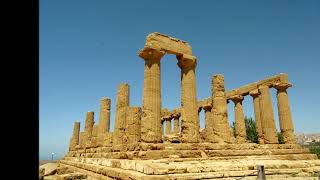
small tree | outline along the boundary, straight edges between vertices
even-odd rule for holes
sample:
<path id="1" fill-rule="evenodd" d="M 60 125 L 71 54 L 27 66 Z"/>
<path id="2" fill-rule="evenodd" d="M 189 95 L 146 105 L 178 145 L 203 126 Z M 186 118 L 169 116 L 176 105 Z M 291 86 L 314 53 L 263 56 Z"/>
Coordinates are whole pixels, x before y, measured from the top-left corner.
<path id="1" fill-rule="evenodd" d="M 254 120 L 250 117 L 247 117 L 246 115 L 245 119 L 245 123 L 246 129 L 247 139 L 250 141 L 254 143 L 258 143 L 258 139 L 256 129 L 256 124 Z"/>
<path id="2" fill-rule="evenodd" d="M 258 143 L 258 141 L 255 122 L 251 117 L 247 117 L 246 115 L 245 120 L 245 125 L 246 129 L 247 139 L 248 140 L 251 142 L 256 143 Z M 233 133 L 235 137 L 235 122 L 233 122 L 231 126 L 231 128 L 233 129 Z"/>
<path id="3" fill-rule="evenodd" d="M 278 137 L 278 140 L 279 144 L 284 144 L 284 142 L 283 137 L 281 132 L 279 132 L 277 133 Z"/>

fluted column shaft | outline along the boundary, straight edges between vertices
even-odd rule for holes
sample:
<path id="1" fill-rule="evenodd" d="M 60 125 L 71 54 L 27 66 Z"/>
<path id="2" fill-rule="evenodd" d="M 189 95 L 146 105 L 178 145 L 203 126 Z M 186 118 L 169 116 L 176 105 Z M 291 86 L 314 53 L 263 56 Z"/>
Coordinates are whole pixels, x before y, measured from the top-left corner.
<path id="1" fill-rule="evenodd" d="M 104 134 L 108 132 L 109 132 L 110 128 L 110 115 L 111 103 L 111 99 L 109 98 L 102 98 L 101 101 L 100 108 L 100 112 L 98 128 L 98 134 Z"/>
<path id="2" fill-rule="evenodd" d="M 74 145 L 78 145 L 79 143 L 80 129 L 80 122 L 75 122 L 74 125 L 73 135 L 72 138 L 73 136 L 73 141 Z"/>
<path id="3" fill-rule="evenodd" d="M 245 143 L 246 141 L 246 131 L 244 115 L 242 103 L 243 99 L 243 96 L 239 95 L 235 95 L 235 96 L 229 98 L 234 102 L 234 107 L 235 125 L 235 130 L 236 142 L 239 143 Z"/>
<path id="4" fill-rule="evenodd" d="M 176 113 L 172 115 L 172 116 L 174 120 L 174 127 L 173 132 L 176 134 L 180 132 L 179 123 L 180 113 Z"/>
<path id="5" fill-rule="evenodd" d="M 178 65 L 181 69 L 181 104 L 182 108 L 181 112 L 182 118 L 182 139 L 181 137 L 182 142 L 194 143 L 199 142 L 200 137 L 199 130 L 199 121 L 197 105 L 196 86 L 196 81 L 195 70 L 197 62 L 195 57 L 190 55 L 183 54 L 183 55 L 177 57 L 178 61 Z"/>
<path id="6" fill-rule="evenodd" d="M 227 143 L 233 143 L 232 132 L 228 121 L 227 102 L 225 94 L 224 78 L 222 74 L 218 74 L 213 76 L 212 81 L 212 101 L 213 107 L 211 111 L 213 116 L 213 120 L 214 126 L 213 124 L 215 137 L 215 142 L 220 143 L 226 142 Z"/>
<path id="7" fill-rule="evenodd" d="M 166 123 L 166 135 L 172 134 L 171 133 L 171 118 L 167 118 L 165 119 Z"/>
<path id="8" fill-rule="evenodd" d="M 101 147 L 102 146 L 103 146 L 105 138 L 110 129 L 110 115 L 111 103 L 111 99 L 109 98 L 102 98 L 101 101 L 100 108 L 100 112 L 98 128 L 98 135 L 97 145 Z"/>
<path id="9" fill-rule="evenodd" d="M 258 90 L 254 90 L 249 93 L 252 97 L 253 98 L 254 110 L 255 119 L 256 129 L 258 139 L 258 143 L 260 144 L 264 144 L 264 140 L 262 127 L 260 113 L 260 96 Z"/>
<path id="10" fill-rule="evenodd" d="M 269 91 L 269 87 L 265 86 L 260 86 L 259 89 L 259 93 L 261 94 L 260 99 L 260 105 L 261 115 L 260 113 L 262 127 L 264 136 L 265 144 L 276 144 L 278 143 L 278 139 L 276 127 L 275 123 L 273 110 L 272 105 L 272 100 Z"/>
<path id="11" fill-rule="evenodd" d="M 126 135 L 128 139 L 128 143 L 135 143 L 140 141 L 141 137 L 141 111 L 142 113 L 141 107 L 128 107 L 127 114 L 127 120 L 126 131 Z"/>
<path id="12" fill-rule="evenodd" d="M 205 141 L 208 142 L 215 142 L 214 133 L 214 129 L 213 114 L 211 113 L 212 107 L 212 105 L 211 104 L 207 104 L 202 107 L 203 111 L 204 109 L 205 115 Z"/>
<path id="13" fill-rule="evenodd" d="M 154 143 L 162 141 L 161 130 L 161 120 L 160 122 L 161 114 L 161 94 L 160 67 L 161 69 L 160 61 L 165 52 L 158 50 L 146 48 L 139 52 L 139 56 L 145 60 L 144 75 L 143 99 L 142 115 L 141 120 L 141 137 L 142 141 L 147 142 L 152 142 Z"/>
<path id="14" fill-rule="evenodd" d="M 296 139 L 294 133 L 294 129 L 293 124 L 290 107 L 287 91 L 287 88 L 291 87 L 292 85 L 288 83 L 280 83 L 273 86 L 277 89 L 277 100 L 278 110 L 279 122 L 282 135 L 283 139 L 285 144 L 296 144 Z"/>
<path id="15" fill-rule="evenodd" d="M 70 139 L 69 150 L 73 150 L 75 147 L 75 146 L 79 145 L 79 141 L 80 127 L 80 122 L 75 122 L 74 125 L 73 133 L 71 138 Z"/>
<path id="16" fill-rule="evenodd" d="M 114 145 L 122 144 L 125 142 L 123 142 L 125 134 L 126 122 L 126 112 L 127 108 L 129 105 L 129 85 L 125 83 L 121 83 L 120 85 L 119 83 L 118 90 L 116 100 L 116 107 L 115 122 L 115 126 L 113 136 L 113 141 Z"/>
<path id="17" fill-rule="evenodd" d="M 94 123 L 94 113 L 93 111 L 89 111 L 86 113 L 85 128 L 85 132 L 89 138 L 90 136 L 91 138 L 93 129 Z"/>

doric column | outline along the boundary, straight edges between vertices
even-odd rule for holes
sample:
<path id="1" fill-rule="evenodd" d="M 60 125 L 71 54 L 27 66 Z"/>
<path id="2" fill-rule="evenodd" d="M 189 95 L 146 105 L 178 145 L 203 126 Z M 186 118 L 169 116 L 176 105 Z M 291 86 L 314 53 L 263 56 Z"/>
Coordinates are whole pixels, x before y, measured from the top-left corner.
<path id="1" fill-rule="evenodd" d="M 252 97 L 253 98 L 254 110 L 255 119 L 256 129 L 258 139 L 258 143 L 260 144 L 264 144 L 264 140 L 262 128 L 260 113 L 260 96 L 258 91 L 257 89 L 255 90 L 249 92 L 249 93 Z"/>
<path id="2" fill-rule="evenodd" d="M 166 135 L 172 134 L 171 133 L 171 123 L 172 117 L 171 116 L 167 116 L 163 118 L 165 120 L 166 124 Z"/>
<path id="3" fill-rule="evenodd" d="M 200 138 L 199 129 L 199 121 L 197 105 L 196 86 L 196 79 L 195 70 L 197 63 L 196 57 L 186 54 L 181 55 L 177 55 L 178 65 L 181 69 L 181 104 L 182 110 L 181 108 L 182 122 L 182 135 L 181 142 L 195 143 L 199 142 Z"/>
<path id="4" fill-rule="evenodd" d="M 92 111 L 88 111 L 86 114 L 85 127 L 85 131 L 84 129 L 86 136 L 86 141 L 85 139 L 86 145 L 89 145 L 91 140 L 92 134 L 94 123 L 94 112 Z"/>
<path id="5" fill-rule="evenodd" d="M 172 117 L 174 120 L 174 126 L 173 133 L 177 134 L 178 133 L 180 132 L 179 123 L 180 113 L 174 113 L 172 116 Z"/>
<path id="6" fill-rule="evenodd" d="M 235 130 L 236 142 L 239 143 L 245 143 L 246 141 L 246 131 L 244 115 L 242 103 L 243 99 L 244 99 L 243 96 L 239 95 L 236 95 L 229 98 L 234 102 L 234 107 L 235 125 Z"/>
<path id="7" fill-rule="evenodd" d="M 98 127 L 98 136 L 97 145 L 99 146 L 103 146 L 103 144 L 106 134 L 109 132 L 110 128 L 110 115 L 111 103 L 111 99 L 105 97 L 101 99 L 100 109 L 100 113 Z"/>
<path id="8" fill-rule="evenodd" d="M 139 52 L 139 56 L 145 60 L 144 75 L 143 99 L 142 115 L 141 120 L 141 135 L 142 141 L 147 142 L 152 142 L 154 143 L 162 141 L 161 130 L 161 120 L 160 122 L 161 114 L 161 92 L 160 69 L 160 61 L 165 53 L 164 51 L 149 48 L 145 48 Z"/>
<path id="9" fill-rule="evenodd" d="M 277 144 L 278 142 L 278 138 L 277 133 L 272 106 L 272 100 L 269 91 L 269 87 L 267 86 L 261 86 L 258 88 L 260 95 L 261 93 L 260 100 L 260 110 L 261 110 L 260 114 L 262 127 L 264 136 L 265 144 Z"/>
<path id="10" fill-rule="evenodd" d="M 113 136 L 113 141 L 114 145 L 116 145 L 123 144 L 124 134 L 125 136 L 126 118 L 126 109 L 129 105 L 129 85 L 125 83 L 121 83 L 120 85 L 119 83 L 118 90 L 116 100 L 116 107 L 115 122 L 115 126 Z"/>
<path id="11" fill-rule="evenodd" d="M 211 104 L 207 104 L 203 106 L 202 107 L 203 111 L 204 109 L 205 115 L 205 141 L 208 142 L 215 142 L 214 131 L 214 127 L 213 116 L 211 112 L 212 108 L 212 105 Z"/>
<path id="12" fill-rule="evenodd" d="M 86 148 L 85 147 L 87 143 L 87 137 L 85 132 L 80 132 L 79 146 L 82 148 Z"/>
<path id="13" fill-rule="evenodd" d="M 287 89 L 288 88 L 292 86 L 291 84 L 287 83 L 279 83 L 274 85 L 275 86 L 273 87 L 277 89 L 277 100 L 278 110 L 279 122 L 282 135 L 283 139 L 285 144 L 296 144 L 296 139 L 294 133 L 293 121 L 292 120 L 290 106 L 288 98 Z"/>
<path id="14" fill-rule="evenodd" d="M 126 135 L 128 139 L 128 143 L 135 143 L 140 141 L 141 137 L 141 113 L 142 111 L 140 107 L 128 107 L 127 110 L 127 115 L 126 122 L 127 120 L 126 129 Z"/>
<path id="15" fill-rule="evenodd" d="M 213 120 L 214 126 L 213 124 L 215 137 L 215 142 L 220 143 L 224 142 L 229 143 L 233 143 L 232 133 L 228 120 L 227 104 L 227 100 L 225 95 L 224 76 L 221 74 L 217 74 L 213 76 L 212 81 L 212 101 L 213 107 L 211 111 L 213 116 Z"/>
<path id="16" fill-rule="evenodd" d="M 110 115 L 111 103 L 111 99 L 105 97 L 101 99 L 100 110 L 99 123 L 98 134 L 102 134 L 101 133 L 105 134 L 105 133 L 109 132 L 110 128 Z"/>
<path id="17" fill-rule="evenodd" d="M 69 150 L 73 150 L 75 147 L 75 146 L 79 145 L 80 128 L 80 122 L 75 122 L 74 125 L 73 134 L 70 140 L 69 149 Z"/>
<path id="18" fill-rule="evenodd" d="M 73 137 L 73 141 L 75 146 L 79 144 L 79 140 L 80 130 L 80 122 L 75 122 L 74 124 Z"/>
<path id="19" fill-rule="evenodd" d="M 91 141 L 90 146 L 93 147 L 97 147 L 98 133 L 98 125 L 94 125 L 93 127 Z"/>

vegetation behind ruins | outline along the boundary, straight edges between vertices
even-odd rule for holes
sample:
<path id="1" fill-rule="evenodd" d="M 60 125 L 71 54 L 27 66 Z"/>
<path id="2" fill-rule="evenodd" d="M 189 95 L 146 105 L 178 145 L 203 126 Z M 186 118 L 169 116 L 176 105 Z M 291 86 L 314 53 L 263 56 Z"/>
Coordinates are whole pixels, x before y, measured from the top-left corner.
<path id="1" fill-rule="evenodd" d="M 320 157 L 320 142 L 312 142 L 308 145 L 303 145 L 303 147 L 305 147 L 309 148 L 310 152 L 315 153 L 318 157 L 319 159 Z"/>
<path id="2" fill-rule="evenodd" d="M 247 140 L 248 140 L 253 143 L 258 143 L 258 138 L 256 130 L 256 124 L 252 117 L 247 117 L 246 115 L 245 120 L 246 132 L 247 136 Z M 278 138 L 279 144 L 284 144 L 283 138 L 281 132 L 278 132 Z M 234 136 L 235 136 L 235 122 L 233 122 L 231 126 L 232 127 Z"/>
<path id="3" fill-rule="evenodd" d="M 258 143 L 258 139 L 256 130 L 256 126 L 255 122 L 252 117 L 247 117 L 246 115 L 245 119 L 245 123 L 247 136 L 247 140 L 248 140 L 253 143 Z M 308 145 L 303 145 L 303 147 L 309 148 L 311 152 L 315 154 L 320 158 L 320 142 L 313 142 Z M 278 132 L 278 138 L 279 144 L 284 144 L 283 138 L 281 132 Z M 235 136 L 235 122 L 233 122 L 231 126 L 232 127 L 234 136 Z"/>

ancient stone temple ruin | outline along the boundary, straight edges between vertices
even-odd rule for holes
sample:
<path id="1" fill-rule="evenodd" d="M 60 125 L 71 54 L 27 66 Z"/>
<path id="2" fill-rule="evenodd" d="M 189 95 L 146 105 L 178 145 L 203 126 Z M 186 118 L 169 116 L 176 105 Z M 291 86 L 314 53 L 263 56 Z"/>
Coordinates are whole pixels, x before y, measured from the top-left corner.
<path id="1" fill-rule="evenodd" d="M 320 162 L 316 155 L 296 144 L 293 121 L 291 114 L 287 90 L 292 86 L 288 79 L 288 75 L 283 73 L 230 90 L 225 90 L 224 77 L 221 73 L 212 76 L 211 86 L 211 95 L 205 99 L 197 99 L 196 70 L 198 60 L 192 53 L 192 48 L 187 42 L 158 33 L 151 33 L 146 37 L 146 42 L 139 55 L 144 61 L 144 74 L 143 99 L 141 107 L 130 106 L 129 96 L 130 86 L 126 84 L 119 84 L 115 104 L 116 108 L 114 126 L 114 131 L 110 132 L 110 108 L 112 104 L 109 98 L 101 98 L 99 120 L 95 123 L 95 114 L 91 111 L 87 112 L 83 132 L 80 131 L 80 122 L 75 122 L 68 152 L 59 164 L 87 174 L 92 178 L 101 179 L 204 179 L 247 177 L 256 177 L 257 165 L 264 165 L 266 176 L 289 177 L 293 174 L 297 176 L 310 177 L 320 171 Z M 161 59 L 167 53 L 176 55 L 177 64 L 181 71 L 181 106 L 171 110 L 161 106 Z M 258 138 L 258 143 L 252 143 L 247 140 L 244 111 L 242 104 L 245 97 L 251 99 Z M 276 89 L 278 114 L 281 133 L 285 144 L 279 144 L 270 91 L 271 87 Z M 235 133 L 229 125 L 227 103 L 234 103 L 235 127 Z M 205 128 L 200 131 L 199 114 L 203 110 L 205 115 Z"/>

